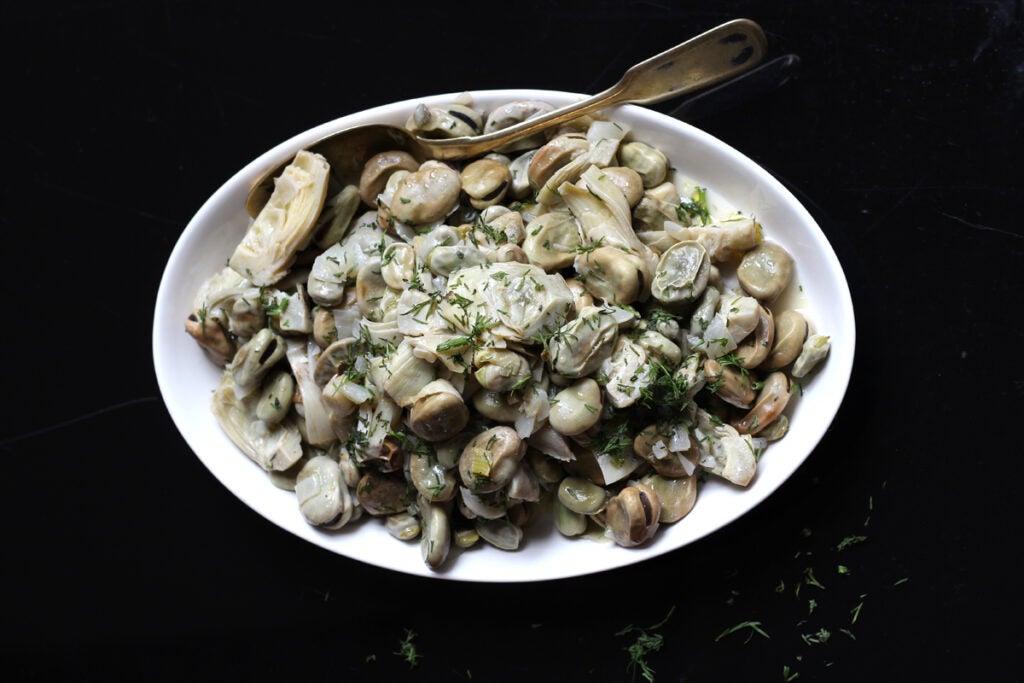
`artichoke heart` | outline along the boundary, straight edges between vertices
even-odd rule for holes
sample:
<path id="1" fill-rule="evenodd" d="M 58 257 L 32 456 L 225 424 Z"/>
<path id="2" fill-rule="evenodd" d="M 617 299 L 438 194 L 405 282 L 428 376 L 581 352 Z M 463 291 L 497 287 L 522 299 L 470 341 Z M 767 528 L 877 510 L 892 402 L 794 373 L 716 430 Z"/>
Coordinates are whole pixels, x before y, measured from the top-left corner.
<path id="1" fill-rule="evenodd" d="M 697 425 L 694 432 L 700 445 L 700 458 L 699 463 L 702 468 L 739 486 L 747 486 L 756 474 L 757 462 L 755 447 L 752 438 L 747 434 L 740 434 L 734 427 L 713 419 L 711 415 L 702 409 L 698 409 L 696 413 Z"/>
<path id="2" fill-rule="evenodd" d="M 224 432 L 244 453 L 265 470 L 272 471 L 284 471 L 296 463 L 302 456 L 301 433 L 290 415 L 278 424 L 269 424 L 257 418 L 256 411 L 259 400 L 258 394 L 240 398 L 236 395 L 232 373 L 226 370 L 221 377 L 221 381 L 212 398 L 212 411 Z"/>
<path id="3" fill-rule="evenodd" d="M 298 251 L 304 248 L 312 239 L 316 224 L 326 198 L 329 176 L 329 164 L 321 155 L 302 150 L 275 181 L 275 188 L 267 203 L 250 225 L 246 234 L 236 248 L 228 263 L 231 268 L 250 279 L 255 285 L 264 286 L 273 285 L 286 275 Z"/>
<path id="4" fill-rule="evenodd" d="M 761 224 L 749 217 L 737 215 L 721 221 L 704 226 L 683 227 L 671 221 L 665 221 L 665 227 L 670 236 L 677 241 L 694 241 L 699 243 L 705 248 L 712 263 L 728 261 L 761 244 L 764 240 Z"/>
<path id="5" fill-rule="evenodd" d="M 587 306 L 578 312 L 576 318 L 560 327 L 546 342 L 545 353 L 550 369 L 563 376 L 573 378 L 586 376 L 593 372 L 613 353 L 618 336 L 618 325 L 610 308 Z"/>
<path id="6" fill-rule="evenodd" d="M 524 341 L 560 327 L 572 306 L 573 296 L 561 274 L 549 274 L 537 266 L 515 262 L 504 262 L 463 268 L 450 278 L 440 307 L 442 318 L 457 328 L 459 332 L 474 335 L 485 333 L 512 341 Z"/>
<path id="7" fill-rule="evenodd" d="M 228 309 L 233 301 L 240 297 L 249 296 L 255 298 L 259 292 L 258 288 L 254 287 L 250 281 L 232 269 L 225 267 L 205 280 L 194 297 L 193 310 L 211 312 L 218 308 Z"/>
<path id="8" fill-rule="evenodd" d="M 314 342 L 289 337 L 286 341 L 286 357 L 296 381 L 296 385 L 301 396 L 306 430 L 306 439 L 311 445 L 319 447 L 328 447 L 336 437 L 331 424 L 330 415 L 322 398 L 322 391 L 314 379 L 315 357 L 320 351 Z"/>
<path id="9" fill-rule="evenodd" d="M 609 177 L 592 165 L 581 176 L 581 184 L 564 183 L 558 188 L 559 194 L 574 217 L 578 220 L 582 234 L 590 245 L 612 246 L 640 257 L 646 265 L 645 279 L 649 282 L 657 266 L 658 255 L 638 237 L 633 227 L 629 206 L 622 192 Z"/>
<path id="10" fill-rule="evenodd" d="M 404 339 L 389 356 L 376 358 L 371 362 L 370 375 L 375 385 L 386 393 L 401 407 L 409 407 L 414 403 L 422 389 L 435 379 L 435 370 L 433 364 L 415 355 L 414 348 L 410 341 Z"/>
<path id="11" fill-rule="evenodd" d="M 632 405 L 641 397 L 642 393 L 653 381 L 650 371 L 647 352 L 642 346 L 625 336 L 619 336 L 616 340 L 611 354 L 599 365 L 598 370 L 602 378 L 607 378 L 604 383 L 605 392 L 610 403 L 616 408 L 624 408 Z"/>

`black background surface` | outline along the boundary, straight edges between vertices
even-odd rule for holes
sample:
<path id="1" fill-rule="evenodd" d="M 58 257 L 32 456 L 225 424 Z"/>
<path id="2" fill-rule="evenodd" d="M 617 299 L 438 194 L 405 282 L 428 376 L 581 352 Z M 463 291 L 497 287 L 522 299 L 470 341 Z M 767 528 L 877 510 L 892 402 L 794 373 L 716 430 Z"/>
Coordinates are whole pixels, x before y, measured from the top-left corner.
<path id="1" fill-rule="evenodd" d="M 1020 545 L 1022 277 L 1021 123 L 1024 118 L 1024 19 L 1020 2 L 595 2 L 371 5 L 244 2 L 100 2 L 8 3 L 0 13 L 4 29 L 3 338 L 2 498 L 4 506 L 0 659 L 6 680 L 474 680 L 630 681 L 629 648 L 645 626 L 664 643 L 646 657 L 656 681 L 797 681 L 1020 680 Z M 208 196 L 250 159 L 300 131 L 348 113 L 400 99 L 472 89 L 530 87 L 595 92 L 612 84 L 628 66 L 736 16 L 754 19 L 767 31 L 770 55 L 798 54 L 801 68 L 784 86 L 701 120 L 698 125 L 763 165 L 807 204 L 840 257 L 853 293 L 858 329 L 856 363 L 845 402 L 826 436 L 797 474 L 757 509 L 710 537 L 641 565 L 576 579 L 521 585 L 469 584 L 410 577 L 332 555 L 279 530 L 232 496 L 191 453 L 160 401 L 151 354 L 152 311 L 163 266 L 182 229 Z M 414 667 L 395 654 L 410 631 L 419 659 Z M 724 630 L 747 621 L 758 621 L 765 635 L 746 629 L 719 639 Z M 840 550 L 841 540 L 856 534 L 865 540 Z"/>

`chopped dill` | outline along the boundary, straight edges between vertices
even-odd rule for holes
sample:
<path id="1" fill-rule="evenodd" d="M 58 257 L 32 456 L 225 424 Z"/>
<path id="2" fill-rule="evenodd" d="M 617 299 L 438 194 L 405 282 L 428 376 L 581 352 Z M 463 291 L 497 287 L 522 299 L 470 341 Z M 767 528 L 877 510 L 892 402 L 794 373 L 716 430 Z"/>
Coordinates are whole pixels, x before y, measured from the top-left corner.
<path id="1" fill-rule="evenodd" d="M 405 637 L 399 642 L 399 650 L 392 653 L 403 658 L 413 669 L 417 666 L 419 659 L 423 657 L 417 652 L 415 644 L 413 642 L 417 634 L 409 629 L 405 629 Z"/>
<path id="2" fill-rule="evenodd" d="M 762 629 L 761 622 L 757 621 L 744 621 L 725 630 L 715 638 L 716 642 L 729 635 L 746 629 L 750 630 L 748 636 L 744 643 L 749 642 L 754 634 L 758 634 L 765 638 L 770 638 L 767 632 Z"/>
<path id="3" fill-rule="evenodd" d="M 638 670 L 643 679 L 651 683 L 655 680 L 655 671 L 646 660 L 649 653 L 660 651 L 664 643 L 664 637 L 659 633 L 650 633 L 662 627 L 668 620 L 676 609 L 673 605 L 664 618 L 656 624 L 646 628 L 642 628 L 630 625 L 619 631 L 614 635 L 622 636 L 637 632 L 636 638 L 632 644 L 625 648 L 629 654 L 630 658 L 627 668 L 635 681 Z"/>

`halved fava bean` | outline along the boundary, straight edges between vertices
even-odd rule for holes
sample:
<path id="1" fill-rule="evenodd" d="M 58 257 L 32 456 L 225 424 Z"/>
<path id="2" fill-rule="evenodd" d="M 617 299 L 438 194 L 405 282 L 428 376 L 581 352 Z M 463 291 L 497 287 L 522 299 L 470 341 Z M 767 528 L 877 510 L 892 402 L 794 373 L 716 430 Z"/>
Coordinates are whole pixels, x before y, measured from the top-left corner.
<path id="1" fill-rule="evenodd" d="M 740 360 L 740 367 L 748 370 L 756 368 L 767 359 L 771 351 L 775 336 L 775 324 L 773 314 L 766 306 L 758 305 L 758 323 L 753 333 L 735 349 L 734 353 Z"/>
<path id="2" fill-rule="evenodd" d="M 768 441 L 776 441 L 782 438 L 788 432 L 789 424 L 789 418 L 784 414 L 777 417 L 773 422 L 759 432 L 758 436 Z"/>
<path id="3" fill-rule="evenodd" d="M 518 502 L 509 506 L 507 520 L 513 524 L 521 528 L 525 528 L 538 517 L 540 507 L 537 502 Z"/>
<path id="4" fill-rule="evenodd" d="M 475 437 L 464 449 L 459 461 L 459 472 L 462 483 L 470 490 L 476 493 L 487 493 L 497 491 L 509 483 L 526 451 L 526 445 L 513 428 L 506 426 L 497 426 L 486 430 Z"/>
<path id="5" fill-rule="evenodd" d="M 381 264 L 381 275 L 388 287 L 398 290 L 406 289 L 415 276 L 417 263 L 415 251 L 411 245 L 401 242 L 391 243 L 383 252 Z"/>
<path id="6" fill-rule="evenodd" d="M 421 496 L 432 502 L 441 502 L 450 500 L 454 497 L 458 483 L 454 473 L 444 468 L 435 455 L 413 452 L 408 454 L 409 479 Z"/>
<path id="7" fill-rule="evenodd" d="M 229 366 L 236 385 L 243 390 L 253 389 L 259 383 L 269 370 L 285 356 L 286 350 L 284 339 L 269 328 L 263 328 L 247 342 L 240 347 Z"/>
<path id="8" fill-rule="evenodd" d="M 407 512 L 402 512 L 387 516 L 385 520 L 385 528 L 390 535 L 400 540 L 409 540 L 414 539 L 419 536 L 421 529 L 420 520 L 414 515 Z"/>
<path id="9" fill-rule="evenodd" d="M 432 223 L 443 219 L 457 206 L 461 187 L 461 181 L 459 173 L 442 162 L 428 161 L 421 165 L 419 169 L 405 176 L 398 184 L 389 205 L 391 214 L 397 220 L 408 225 L 416 225 Z"/>
<path id="10" fill-rule="evenodd" d="M 552 509 L 555 526 L 561 534 L 570 537 L 578 536 L 584 533 L 587 527 L 587 517 L 583 514 L 570 509 L 557 497 L 552 500 Z"/>
<path id="11" fill-rule="evenodd" d="M 597 513 L 605 509 L 608 499 L 608 491 L 587 478 L 574 476 L 564 478 L 557 486 L 557 499 L 569 510 L 576 513 L 585 515 Z"/>
<path id="12" fill-rule="evenodd" d="M 525 459 L 537 478 L 539 483 L 546 489 L 553 488 L 565 475 L 564 469 L 561 466 L 558 461 L 545 455 L 535 448 L 529 448 Z"/>
<path id="13" fill-rule="evenodd" d="M 421 556 L 427 565 L 435 568 L 441 566 L 447 557 L 450 549 L 452 536 L 449 516 L 442 504 L 436 503 L 428 503 L 420 508 L 422 533 L 421 546 Z"/>
<path id="14" fill-rule="evenodd" d="M 340 528 L 352 518 L 353 508 L 349 492 L 343 481 L 339 465 L 327 455 L 318 455 L 309 459 L 297 474 L 295 488 L 301 513 L 310 524 L 331 528 Z"/>
<path id="15" fill-rule="evenodd" d="M 502 550 L 510 551 L 517 550 L 522 542 L 523 532 L 521 528 L 507 520 L 501 519 L 477 519 L 474 526 L 479 537 L 493 546 Z"/>
<path id="16" fill-rule="evenodd" d="M 568 212 L 552 211 L 532 219 L 525 227 L 525 235 L 521 246 L 531 262 L 550 273 L 572 266 L 577 252 L 582 243 L 578 223 L 574 216 Z"/>
<path id="17" fill-rule="evenodd" d="M 530 259 L 524 250 L 517 244 L 503 244 L 496 249 L 494 253 L 494 262 L 499 263 L 504 263 L 513 262 L 526 264 L 530 263 Z"/>
<path id="18" fill-rule="evenodd" d="M 558 392 L 553 399 L 549 414 L 549 423 L 554 430 L 566 436 L 573 436 L 581 433 L 594 426 L 600 418 L 602 409 L 602 396 L 601 389 L 597 382 L 590 378 L 584 378 Z"/>
<path id="19" fill-rule="evenodd" d="M 626 166 L 615 166 L 602 169 L 602 173 L 606 175 L 622 192 L 630 208 L 635 207 L 644 196 L 643 178 L 638 172 L 633 169 Z"/>
<path id="20" fill-rule="evenodd" d="M 766 359 L 762 362 L 761 367 L 767 370 L 778 370 L 790 364 L 799 356 L 809 329 L 807 322 L 803 315 L 794 309 L 787 309 L 775 317 L 775 336 L 771 351 Z"/>
<path id="21" fill-rule="evenodd" d="M 708 283 L 710 272 L 710 262 L 708 251 L 697 241 L 685 241 L 677 243 L 661 254 L 651 287 L 651 293 L 654 298 L 665 304 L 682 304 L 692 302 L 702 295 Z"/>
<path id="22" fill-rule="evenodd" d="M 471 401 L 476 412 L 488 419 L 502 423 L 514 423 L 521 413 L 515 398 L 508 392 L 482 390 L 473 394 Z"/>
<path id="23" fill-rule="evenodd" d="M 718 308 L 721 297 L 721 292 L 719 288 L 712 285 L 708 285 L 699 301 L 691 314 L 689 326 L 689 334 L 697 336 L 702 336 L 710 323 Z"/>
<path id="24" fill-rule="evenodd" d="M 533 158 L 537 154 L 537 149 L 531 149 L 513 159 L 508 166 L 512 177 L 512 182 L 509 191 L 509 195 L 515 199 L 526 199 L 533 191 L 530 183 L 529 172 L 529 167 Z"/>
<path id="25" fill-rule="evenodd" d="M 623 306 L 632 304 L 644 294 L 646 265 L 641 257 L 618 248 L 609 246 L 601 246 L 576 257 L 574 262 L 576 269 L 586 288 L 593 296 L 606 302 Z"/>
<path id="26" fill-rule="evenodd" d="M 661 184 L 666 179 L 668 167 L 668 159 L 662 151 L 646 143 L 636 141 L 632 141 L 621 146 L 619 152 L 623 165 L 637 172 L 641 176 L 644 188 L 650 188 Z"/>
<path id="27" fill-rule="evenodd" d="M 504 199 L 511 182 L 511 173 L 506 165 L 493 159 L 481 158 L 468 164 L 460 173 L 460 177 L 462 189 L 470 199 L 470 203 L 474 208 L 483 209 L 498 203 Z"/>
<path id="28" fill-rule="evenodd" d="M 646 329 L 638 335 L 636 341 L 651 357 L 659 360 L 668 367 L 677 367 L 682 360 L 682 351 L 679 345 L 662 333 L 652 329 Z"/>
<path id="29" fill-rule="evenodd" d="M 429 442 L 443 441 L 457 436 L 465 427 L 469 419 L 469 411 L 460 395 L 454 391 L 439 391 L 418 398 L 412 405 L 409 421 L 411 430 L 421 438 Z"/>
<path id="30" fill-rule="evenodd" d="M 354 185 L 346 185 L 342 190 L 328 200 L 317 222 L 315 244 L 322 249 L 326 249 L 339 242 L 345 234 L 360 204 L 359 188 Z"/>
<path id="31" fill-rule="evenodd" d="M 697 496 L 697 476 L 690 476 L 675 478 L 670 478 L 652 473 L 641 478 L 641 482 L 651 487 L 656 493 L 661 504 L 661 512 L 659 521 L 663 523 L 672 523 L 678 521 L 692 510 L 696 502 Z"/>
<path id="32" fill-rule="evenodd" d="M 740 408 L 749 408 L 757 396 L 750 378 L 746 373 L 737 370 L 731 366 L 725 365 L 714 359 L 706 359 L 704 363 L 704 373 L 709 387 L 713 387 L 714 393 L 727 403 Z"/>
<path id="33" fill-rule="evenodd" d="M 389 515 L 405 511 L 415 498 L 403 476 L 369 470 L 363 475 L 355 489 L 356 496 L 363 509 L 370 514 L 376 516 Z"/>
<path id="34" fill-rule="evenodd" d="M 506 517 L 509 512 L 509 501 L 502 491 L 477 494 L 464 487 L 460 487 L 456 506 L 464 519 L 495 519 Z"/>
<path id="35" fill-rule="evenodd" d="M 313 330 L 312 334 L 315 342 L 321 349 L 325 349 L 332 343 L 338 339 L 338 329 L 332 310 L 324 307 L 317 306 L 314 308 L 313 321 Z"/>
<path id="36" fill-rule="evenodd" d="M 633 547 L 641 544 L 653 537 L 659 526 L 662 507 L 658 495 L 652 487 L 642 482 L 624 488 L 615 496 L 611 498 L 605 511 L 605 521 L 614 541 L 619 545 L 625 547 Z"/>
<path id="37" fill-rule="evenodd" d="M 295 389 L 295 381 L 291 374 L 285 371 L 278 371 L 271 374 L 264 382 L 263 392 L 257 407 L 256 414 L 258 418 L 268 424 L 277 424 L 281 422 L 291 409 L 293 396 Z"/>
<path id="38" fill-rule="evenodd" d="M 206 319 L 205 314 L 193 313 L 186 318 L 185 329 L 199 344 L 210 352 L 218 365 L 225 365 L 236 352 L 235 346 L 230 340 L 224 328 L 215 321 Z"/>
<path id="39" fill-rule="evenodd" d="M 471 527 L 469 528 L 462 528 L 454 530 L 452 534 L 452 539 L 456 546 L 460 548 L 471 548 L 481 539 L 475 528 Z"/>
<path id="40" fill-rule="evenodd" d="M 578 279 L 573 278 L 566 281 L 566 284 L 572 295 L 573 300 L 572 309 L 567 317 L 570 320 L 585 308 L 594 306 L 594 300 L 592 296 Z"/>
<path id="41" fill-rule="evenodd" d="M 435 139 L 478 135 L 484 126 L 483 116 L 468 104 L 459 102 L 455 102 L 444 106 L 428 106 L 422 103 L 415 108 L 413 114 L 406 120 L 405 127 L 411 131 L 427 138 Z"/>
<path id="42" fill-rule="evenodd" d="M 741 434 L 756 435 L 774 422 L 782 413 L 789 401 L 791 394 L 791 383 L 788 377 L 784 372 L 776 371 L 766 377 L 754 403 L 749 412 L 733 424 L 734 428 Z"/>
<path id="43" fill-rule="evenodd" d="M 378 195 L 383 191 L 388 179 L 394 172 L 403 170 L 411 173 L 419 168 L 419 163 L 410 153 L 400 150 L 390 150 L 373 155 L 365 164 L 359 181 L 359 198 L 368 206 L 375 206 Z"/>
<path id="44" fill-rule="evenodd" d="M 765 241 L 744 254 L 737 269 L 737 276 L 745 291 L 762 302 L 772 302 L 787 288 L 792 280 L 794 265 L 793 257 L 782 247 L 775 242 Z"/>
<path id="45" fill-rule="evenodd" d="M 533 117 L 541 115 L 553 110 L 553 105 L 539 100 L 518 100 L 500 106 L 491 111 L 486 118 L 483 130 L 484 134 L 493 133 L 526 120 Z M 546 142 L 543 132 L 526 138 L 508 143 L 500 148 L 499 151 L 506 153 L 539 147 Z"/>
<path id="46" fill-rule="evenodd" d="M 531 159 L 528 171 L 530 186 L 536 191 L 541 189 L 551 178 L 555 172 L 579 156 L 588 152 L 590 145 L 585 135 L 577 133 L 566 133 L 555 137 L 538 149 Z"/>

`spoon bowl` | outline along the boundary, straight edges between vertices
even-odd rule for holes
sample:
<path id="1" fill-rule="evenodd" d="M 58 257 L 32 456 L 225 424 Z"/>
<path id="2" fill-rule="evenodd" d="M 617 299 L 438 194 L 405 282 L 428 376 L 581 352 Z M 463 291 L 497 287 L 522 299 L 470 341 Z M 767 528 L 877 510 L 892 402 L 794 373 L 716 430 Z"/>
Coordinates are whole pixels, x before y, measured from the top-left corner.
<path id="1" fill-rule="evenodd" d="M 373 123 L 344 129 L 327 135 L 305 149 L 325 156 L 336 180 L 343 185 L 357 183 L 364 164 L 373 154 L 387 150 L 405 150 L 420 162 L 428 159 L 455 160 L 476 157 L 592 112 L 620 104 L 654 104 L 721 83 L 754 68 L 766 55 L 766 39 L 759 25 L 747 19 L 736 19 L 722 24 L 633 66 L 611 87 L 597 94 L 490 134 L 442 139 L 425 138 L 399 126 Z M 290 162 L 289 157 L 263 172 L 253 183 L 246 201 L 246 212 L 253 217 L 257 216 L 273 192 L 275 179 Z"/>

